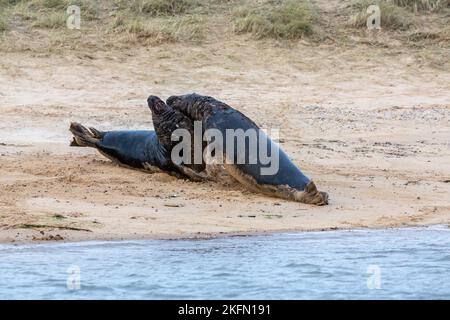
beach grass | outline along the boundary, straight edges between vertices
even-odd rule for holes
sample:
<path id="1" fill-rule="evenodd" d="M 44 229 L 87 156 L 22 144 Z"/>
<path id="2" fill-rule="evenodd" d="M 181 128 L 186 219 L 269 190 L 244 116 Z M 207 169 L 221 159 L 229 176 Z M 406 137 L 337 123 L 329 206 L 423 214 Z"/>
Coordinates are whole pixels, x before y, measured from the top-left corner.
<path id="1" fill-rule="evenodd" d="M 255 39 L 279 42 L 284 39 L 286 44 L 302 39 L 322 41 L 328 39 L 347 41 L 354 38 L 355 29 L 366 30 L 366 22 L 369 15 L 366 11 L 370 4 L 379 4 L 381 11 L 381 28 L 415 45 L 424 40 L 429 41 L 435 39 L 442 42 L 449 38 L 446 31 L 422 30 L 423 18 L 430 16 L 439 19 L 445 24 L 445 15 L 448 14 L 450 0 L 348 0 L 338 16 L 345 18 L 336 23 L 329 13 L 324 14 L 319 8 L 320 4 L 311 0 L 108 0 L 0 0 L 0 31 L 4 40 L 13 31 L 20 40 L 3 43 L 3 48 L 10 50 L 17 48 L 35 50 L 31 47 L 44 43 L 46 47 L 52 46 L 61 49 L 70 38 L 70 47 L 81 47 L 86 44 L 110 47 L 132 44 L 147 45 L 178 42 L 197 43 L 212 41 L 243 35 Z M 81 22 L 81 32 L 75 32 L 66 28 L 67 8 L 70 4 L 80 6 Z M 34 37 L 40 37 L 46 41 L 32 43 L 26 42 L 32 32 Z"/>
<path id="2" fill-rule="evenodd" d="M 205 35 L 203 26 L 204 22 L 204 18 L 196 15 L 169 17 L 171 18 L 157 18 L 149 20 L 142 17 L 131 16 L 122 14 L 115 17 L 109 28 L 109 33 L 121 35 L 123 40 L 127 42 L 138 42 L 142 44 L 149 44 L 170 42 L 183 41 L 188 41 L 197 42 L 202 40 Z"/>
<path id="3" fill-rule="evenodd" d="M 414 23 L 414 19 L 411 13 L 406 8 L 397 5 L 389 1 L 358 0 L 358 1 L 352 3 L 352 8 L 356 13 L 350 16 L 350 25 L 357 27 L 361 27 L 365 28 L 366 26 L 367 19 L 371 13 L 367 12 L 368 7 L 374 4 L 379 6 L 381 19 L 381 27 L 385 29 L 396 30 L 407 30 Z"/>
<path id="4" fill-rule="evenodd" d="M 83 0 L 30 0 L 28 1 L 16 1 L 10 9 L 11 15 L 19 18 L 23 21 L 28 22 L 32 28 L 49 28 L 51 29 L 64 27 L 68 16 L 66 11 L 69 6 L 75 5 L 80 7 L 81 20 L 86 21 L 90 21 L 96 19 L 99 14 L 99 10 L 95 1 Z"/>
<path id="5" fill-rule="evenodd" d="M 430 11 L 437 12 L 445 9 L 450 7 L 450 0 L 392 0 L 391 2 L 397 6 L 407 8 L 415 12 L 420 11 Z"/>
<path id="6" fill-rule="evenodd" d="M 236 9 L 233 14 L 233 24 L 235 33 L 249 33 L 258 39 L 265 38 L 288 39 L 296 39 L 313 34 L 313 24 L 317 19 L 312 4 L 306 0 L 292 0 L 272 1 L 266 1 L 261 4 L 257 3 L 249 3 Z"/>
<path id="7" fill-rule="evenodd" d="M 151 16 L 165 16 L 170 15 L 172 16 L 181 14 L 186 12 L 190 8 L 194 6 L 196 1 L 192 0 L 115 0 L 119 10 L 127 10 L 133 14 L 141 14 Z"/>

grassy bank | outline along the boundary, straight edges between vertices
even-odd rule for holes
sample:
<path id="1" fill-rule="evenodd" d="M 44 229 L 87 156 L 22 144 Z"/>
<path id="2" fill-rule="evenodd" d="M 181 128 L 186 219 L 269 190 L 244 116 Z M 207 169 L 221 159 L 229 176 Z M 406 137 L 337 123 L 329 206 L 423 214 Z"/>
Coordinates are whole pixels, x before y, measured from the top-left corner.
<path id="1" fill-rule="evenodd" d="M 247 4 L 236 9 L 233 14 L 233 25 L 236 33 L 249 33 L 255 36 L 255 38 L 297 39 L 313 34 L 314 26 L 318 18 L 316 11 L 311 2 L 307 0 L 289 0 L 285 1 L 268 1 L 257 4 Z"/>
<path id="2" fill-rule="evenodd" d="M 116 47 L 131 46 L 146 46 L 167 43 L 192 43 L 215 42 L 233 38 L 283 42 L 295 42 L 302 39 L 318 43 L 332 39 L 343 44 L 354 42 L 357 36 L 361 38 L 372 36 L 367 30 L 366 23 L 368 15 L 367 10 L 368 6 L 375 3 L 381 7 L 381 25 L 384 35 L 388 35 L 389 39 L 377 39 L 385 45 L 390 45 L 388 40 L 393 38 L 406 44 L 419 45 L 432 43 L 448 43 L 448 26 L 450 22 L 450 0 L 349 0 L 335 10 L 322 8 L 327 5 L 327 1 L 293 0 L 103 0 L 96 1 L 84 0 L 0 0 L 0 31 L 3 39 L 15 41 L 2 41 L 2 50 L 54 51 L 66 47 L 72 48 L 95 47 L 100 50 Z M 66 26 L 68 15 L 66 11 L 69 5 L 78 5 L 81 11 L 81 30 L 69 30 Z M 30 44 L 30 39 L 38 40 Z"/>
<path id="3" fill-rule="evenodd" d="M 380 9 L 381 21 L 382 28 L 394 31 L 402 31 L 407 30 L 414 26 L 419 27 L 421 22 L 420 19 L 420 15 L 426 15 L 432 13 L 441 13 L 450 10 L 450 0 L 356 0 L 351 3 L 350 8 L 351 6 L 350 24 L 356 27 L 365 28 L 367 19 L 370 14 L 366 11 L 370 5 L 378 5 Z"/>

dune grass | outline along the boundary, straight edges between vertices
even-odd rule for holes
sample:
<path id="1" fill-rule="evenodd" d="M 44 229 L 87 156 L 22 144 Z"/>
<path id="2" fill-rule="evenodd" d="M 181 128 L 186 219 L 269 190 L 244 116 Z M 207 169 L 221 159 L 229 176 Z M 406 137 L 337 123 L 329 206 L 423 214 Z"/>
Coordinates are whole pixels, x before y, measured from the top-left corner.
<path id="1" fill-rule="evenodd" d="M 97 4 L 96 6 L 97 1 L 85 0 L 30 0 L 26 1 L 22 1 L 29 9 L 39 13 L 43 13 L 44 14 L 48 12 L 57 13 L 65 13 L 67 8 L 71 5 L 75 5 L 80 7 L 82 19 L 87 20 L 92 20 L 98 17 L 99 11 Z"/>
<path id="2" fill-rule="evenodd" d="M 23 0 L 0 0 L 0 10 L 1 10 L 9 6 L 14 5 L 22 1 Z"/>
<path id="3" fill-rule="evenodd" d="M 355 27 L 359 27 L 366 28 L 366 23 L 369 13 L 367 13 L 367 8 L 373 4 L 380 6 L 381 22 L 381 29 L 398 30 L 407 30 L 412 25 L 414 20 L 412 14 L 406 9 L 393 3 L 392 1 L 359 0 L 352 3 L 352 7 L 355 12 L 350 18 L 350 24 Z"/>
<path id="4" fill-rule="evenodd" d="M 18 30 L 20 39 L 27 39 L 27 33 L 33 33 L 33 37 L 41 37 L 48 46 L 57 43 L 61 48 L 70 40 L 74 46 L 79 42 L 82 47 L 86 41 L 112 47 L 119 43 L 142 45 L 157 44 L 168 42 L 188 42 L 217 41 L 233 33 L 240 34 L 247 34 L 256 39 L 295 40 L 305 37 L 316 39 L 327 39 L 326 35 L 331 35 L 330 39 L 341 39 L 346 42 L 349 33 L 355 33 L 344 21 L 332 21 L 334 16 L 326 13 L 319 16 L 317 8 L 321 3 L 311 0 L 0 0 L 0 31 L 3 38 L 13 35 L 12 30 Z M 443 16 L 438 18 L 445 23 L 445 16 L 450 0 L 348 0 L 348 7 L 342 12 L 351 19 L 351 25 L 362 29 L 366 29 L 367 7 L 372 4 L 379 4 L 381 9 L 381 27 L 386 30 L 409 31 L 401 34 L 407 37 L 410 31 L 415 32 L 408 41 L 417 43 L 424 39 L 441 41 L 449 38 L 448 34 L 431 30 L 420 30 L 420 19 L 426 16 Z M 81 32 L 77 33 L 66 28 L 67 10 L 68 5 L 78 5 L 81 10 Z M 9 41 L 20 48 L 27 47 L 26 43 Z M 413 25 L 418 27 L 408 30 Z"/>
<path id="5" fill-rule="evenodd" d="M 7 16 L 11 7 L 21 0 L 0 0 L 0 32 L 3 32 L 9 29 L 8 20 Z"/>
<path id="6" fill-rule="evenodd" d="M 116 0 L 115 2 L 119 9 L 120 10 L 128 10 L 132 13 L 137 14 L 142 14 L 150 16 L 178 15 L 186 12 L 190 8 L 195 5 L 196 1 L 194 0 Z"/>
<path id="7" fill-rule="evenodd" d="M 428 31 L 415 31 L 408 35 L 408 41 L 414 45 L 417 46 L 417 45 L 422 46 L 427 45 L 431 42 L 436 43 L 446 43 L 448 48 L 450 43 L 450 26 L 446 26 L 443 28 L 438 30 Z"/>
<path id="8" fill-rule="evenodd" d="M 8 29 L 8 25 L 6 20 L 7 19 L 1 16 L 0 17 L 0 32 L 3 32 L 7 30 Z"/>
<path id="9" fill-rule="evenodd" d="M 253 35 L 257 38 L 296 39 L 313 34 L 313 25 L 317 18 L 315 14 L 311 3 L 307 0 L 270 0 L 262 3 L 248 4 L 235 10 L 233 14 L 233 24 L 235 33 L 249 33 Z"/>
<path id="10" fill-rule="evenodd" d="M 195 42 L 201 41 L 205 35 L 205 22 L 207 17 L 191 13 L 190 9 L 194 8 L 195 4 L 199 5 L 206 4 L 207 0 L 114 0 L 117 7 L 116 13 L 113 21 L 108 28 L 108 33 L 115 33 L 122 36 L 122 40 L 129 42 L 136 42 L 147 44 L 182 41 Z"/>
<path id="11" fill-rule="evenodd" d="M 8 9 L 8 15 L 12 16 L 15 24 L 20 26 L 21 30 L 40 29 L 52 29 L 51 33 L 40 33 L 49 39 L 64 38 L 67 32 L 66 25 L 67 15 L 66 10 L 69 5 L 79 5 L 81 12 L 81 28 L 85 36 L 99 34 L 112 36 L 111 40 L 117 41 L 132 42 L 138 44 L 149 44 L 180 41 L 197 42 L 203 40 L 208 28 L 205 24 L 209 18 L 211 4 L 219 5 L 223 2 L 227 3 L 232 0 L 111 0 L 107 1 L 77 0 L 0 0 L 0 12 Z M 8 20 L 0 14 L 0 32 L 8 29 Z"/>
<path id="12" fill-rule="evenodd" d="M 146 19 L 142 17 L 129 16 L 125 15 L 118 15 L 114 20 L 110 26 L 109 33 L 113 33 L 125 36 L 121 38 L 129 42 L 138 42 L 142 44 L 149 44 L 180 41 L 197 42 L 202 40 L 205 37 L 204 18 L 195 15 L 181 16 L 166 18 L 162 18 Z"/>
<path id="13" fill-rule="evenodd" d="M 450 7 L 450 0 L 392 0 L 391 2 L 396 5 L 400 7 L 408 8 L 409 9 L 416 12 L 419 11 L 430 11 L 437 12 L 449 7 Z"/>
<path id="14" fill-rule="evenodd" d="M 394 30 L 407 30 L 410 26 L 414 25 L 415 18 L 413 13 L 441 12 L 450 9 L 450 0 L 357 0 L 352 3 L 351 7 L 356 11 L 350 18 L 350 23 L 357 27 L 366 27 L 366 20 L 369 14 L 366 11 L 369 6 L 373 4 L 380 6 L 381 20 L 381 27 L 384 28 Z"/>
<path id="15" fill-rule="evenodd" d="M 47 12 L 49 13 L 38 15 L 33 18 L 33 22 L 32 25 L 33 27 L 44 28 L 51 28 L 49 29 L 58 28 L 65 26 L 66 20 L 66 14 L 63 12 Z"/>
<path id="16" fill-rule="evenodd" d="M 66 10 L 71 5 L 76 5 L 80 7 L 82 21 L 90 21 L 96 19 L 98 16 L 98 9 L 95 1 L 83 0 L 24 0 L 20 1 L 16 0 L 11 10 L 13 15 L 21 18 L 22 20 L 31 22 L 31 27 L 42 28 L 60 28 L 65 27 L 67 16 Z"/>

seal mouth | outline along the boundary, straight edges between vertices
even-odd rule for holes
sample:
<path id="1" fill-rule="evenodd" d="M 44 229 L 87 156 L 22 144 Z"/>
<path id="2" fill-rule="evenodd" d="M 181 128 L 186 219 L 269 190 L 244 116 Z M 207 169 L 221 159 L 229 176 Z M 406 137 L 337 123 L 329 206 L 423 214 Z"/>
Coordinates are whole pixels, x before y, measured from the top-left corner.
<path id="1" fill-rule="evenodd" d="M 148 106 L 151 110 L 153 112 L 158 115 L 163 113 L 167 109 L 167 105 L 158 97 L 153 95 L 150 95 L 147 99 Z"/>

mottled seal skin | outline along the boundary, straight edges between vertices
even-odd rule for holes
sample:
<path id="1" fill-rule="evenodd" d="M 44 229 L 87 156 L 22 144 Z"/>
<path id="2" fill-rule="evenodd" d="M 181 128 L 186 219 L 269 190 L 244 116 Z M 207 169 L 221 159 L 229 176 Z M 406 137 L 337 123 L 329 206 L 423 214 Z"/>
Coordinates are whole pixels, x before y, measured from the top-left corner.
<path id="1" fill-rule="evenodd" d="M 169 157 L 173 147 L 179 142 L 172 139 L 173 132 L 178 129 L 184 129 L 188 130 L 192 138 L 194 135 L 194 123 L 190 118 L 181 112 L 172 108 L 156 96 L 149 96 L 147 100 L 148 105 L 152 113 L 153 124 L 159 141 L 164 148 L 169 152 Z M 191 142 L 191 160 L 189 164 L 182 164 L 182 167 L 191 169 L 198 173 L 199 173 L 205 170 L 205 162 L 197 163 L 199 164 L 194 163 L 194 144 Z"/>
<path id="2" fill-rule="evenodd" d="M 237 180 L 255 190 L 274 196 L 310 204 L 320 205 L 324 205 L 328 204 L 328 194 L 324 192 L 319 192 L 314 183 L 306 176 L 301 171 L 289 158 L 284 151 L 267 136 L 257 136 L 258 143 L 266 144 L 268 150 L 272 150 L 279 153 L 279 169 L 275 174 L 265 175 L 261 175 L 261 169 L 270 165 L 264 165 L 260 158 L 258 153 L 256 164 L 250 164 L 246 162 L 243 164 L 237 164 L 236 160 L 238 156 L 235 150 L 224 150 L 224 157 L 230 160 L 234 160 L 232 163 L 224 166 L 227 171 Z M 211 97 L 194 94 L 179 96 L 173 96 L 167 99 L 167 104 L 174 109 L 181 112 L 195 121 L 202 121 L 203 126 L 203 130 L 214 128 L 220 130 L 224 138 L 226 137 L 226 129 L 242 129 L 245 131 L 249 129 L 254 129 L 259 131 L 260 129 L 254 122 L 243 114 L 224 103 L 217 100 Z M 249 150 L 249 142 L 246 138 L 245 150 Z"/>

